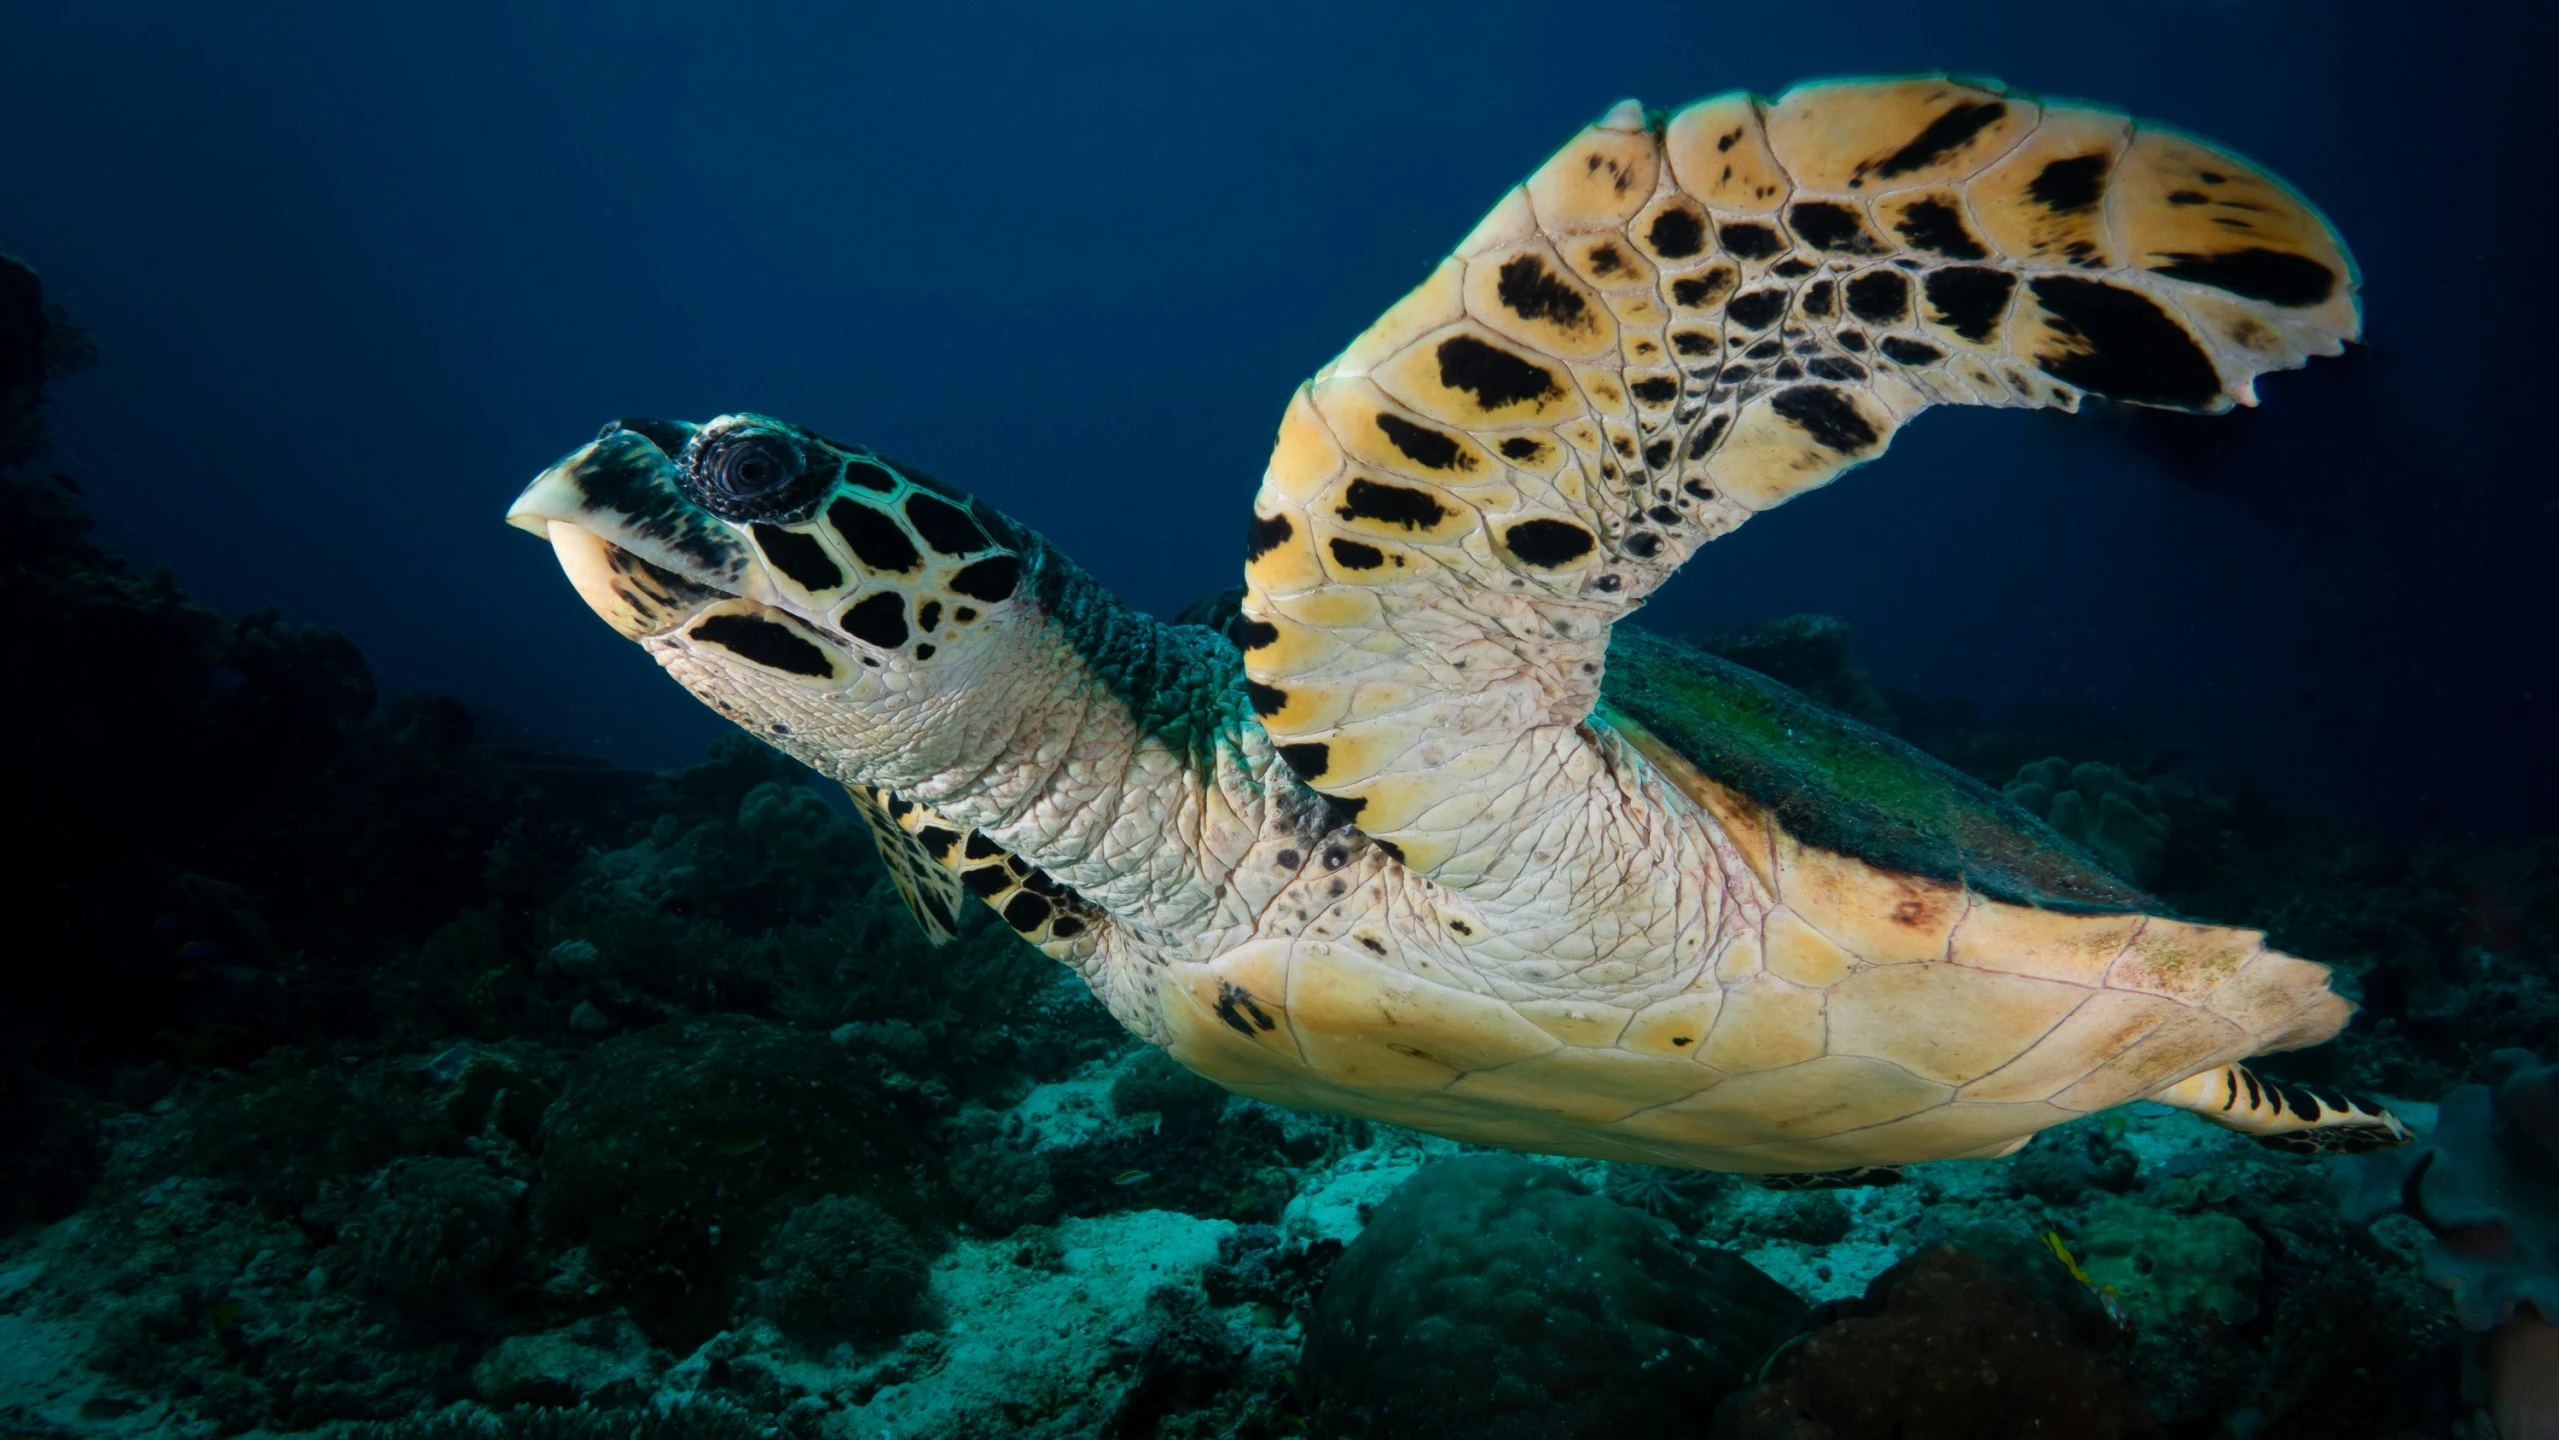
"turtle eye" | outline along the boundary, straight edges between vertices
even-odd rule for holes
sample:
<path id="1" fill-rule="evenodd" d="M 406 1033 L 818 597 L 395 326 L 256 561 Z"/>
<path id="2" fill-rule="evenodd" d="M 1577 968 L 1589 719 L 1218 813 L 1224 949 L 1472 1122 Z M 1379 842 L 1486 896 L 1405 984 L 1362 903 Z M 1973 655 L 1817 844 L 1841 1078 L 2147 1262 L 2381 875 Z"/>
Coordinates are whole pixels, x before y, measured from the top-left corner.
<path id="1" fill-rule="evenodd" d="M 785 438 L 766 433 L 749 433 L 723 437 L 700 449 L 687 469 L 692 489 L 705 508 L 732 520 L 767 519 L 797 508 L 807 500 L 809 487 L 802 485 L 807 458 Z"/>

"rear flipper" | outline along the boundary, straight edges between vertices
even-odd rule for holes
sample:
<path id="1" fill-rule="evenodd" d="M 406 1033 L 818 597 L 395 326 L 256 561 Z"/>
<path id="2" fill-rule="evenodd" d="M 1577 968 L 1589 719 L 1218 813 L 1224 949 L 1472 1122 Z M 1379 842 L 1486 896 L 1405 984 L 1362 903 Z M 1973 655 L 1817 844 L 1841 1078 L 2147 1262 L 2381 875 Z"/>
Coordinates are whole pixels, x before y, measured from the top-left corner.
<path id="1" fill-rule="evenodd" d="M 2299 1082 L 2278 1082 L 2256 1075 L 2241 1064 L 2227 1064 L 2191 1076 L 2150 1097 L 2161 1103 L 2187 1110 L 2279 1150 L 2314 1155 L 2359 1153 L 2408 1143 L 2411 1136 L 2406 1126 L 2377 1103 L 2334 1090 Z"/>

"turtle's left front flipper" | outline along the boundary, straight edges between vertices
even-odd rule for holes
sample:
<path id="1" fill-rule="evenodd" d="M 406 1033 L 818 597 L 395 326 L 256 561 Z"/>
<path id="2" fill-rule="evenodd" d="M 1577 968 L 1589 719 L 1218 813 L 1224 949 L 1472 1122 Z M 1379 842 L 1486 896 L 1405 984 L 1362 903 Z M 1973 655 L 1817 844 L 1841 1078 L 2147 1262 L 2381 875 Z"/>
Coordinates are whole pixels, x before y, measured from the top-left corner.
<path id="1" fill-rule="evenodd" d="M 2209 413 L 2252 401 L 2255 376 L 2340 350 L 2360 329 L 2352 264 L 2324 218 L 2280 181 L 2229 153 L 2117 113 L 1938 76 L 1803 85 L 1772 101 L 1731 93 L 1656 116 L 1627 101 L 1582 133 L 1500 203 L 1442 265 L 1302 389 L 1285 414 L 1249 530 L 1241 636 L 1255 710 L 1294 770 L 1427 877 L 1495 901 L 1517 898 L 1519 876 L 1586 859 L 1646 895 L 1660 886 L 1621 852 L 1642 838 L 1593 839 L 1622 805 L 1612 756 L 1580 735 L 1598 694 L 1610 631 L 1702 544 L 1882 453 L 1897 429 L 1931 405 L 2077 408 L 2084 396 Z"/>
<path id="2" fill-rule="evenodd" d="M 2271 1080 L 2235 1062 L 2196 1074 L 2151 1097 L 2162 1103 L 2192 1112 L 2274 1148 L 2304 1154 L 2352 1154 L 2404 1144 L 2412 1137 L 2406 1126 L 2379 1104 L 2322 1086 Z"/>

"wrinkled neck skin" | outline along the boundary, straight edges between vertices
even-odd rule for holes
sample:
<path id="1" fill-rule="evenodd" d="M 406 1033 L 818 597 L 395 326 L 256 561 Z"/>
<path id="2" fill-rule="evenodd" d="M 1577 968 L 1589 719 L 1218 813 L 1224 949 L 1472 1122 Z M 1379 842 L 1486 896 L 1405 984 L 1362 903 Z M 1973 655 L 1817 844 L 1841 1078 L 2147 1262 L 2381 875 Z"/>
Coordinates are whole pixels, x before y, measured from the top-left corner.
<path id="1" fill-rule="evenodd" d="M 1230 879 L 1258 845 L 1298 843 L 1327 829 L 1322 801 L 1285 770 L 1249 709 L 1238 653 L 1223 636 L 1197 626 L 1167 624 L 1130 609 L 1046 542 L 1025 534 L 1023 554 L 1030 604 L 1012 608 L 964 677 L 943 673 L 932 693 L 899 695 L 894 678 L 842 696 L 815 696 L 760 677 L 750 684 L 725 667 L 716 675 L 677 645 L 651 645 L 671 674 L 749 729 L 835 781 L 883 787 L 981 832 L 1105 910 L 1114 920 L 1104 953 L 1153 959 L 1203 958 L 1251 931 L 1254 916 Z M 1123 1008 L 1107 987 L 1130 979 L 1089 974 L 1116 1012 Z"/>

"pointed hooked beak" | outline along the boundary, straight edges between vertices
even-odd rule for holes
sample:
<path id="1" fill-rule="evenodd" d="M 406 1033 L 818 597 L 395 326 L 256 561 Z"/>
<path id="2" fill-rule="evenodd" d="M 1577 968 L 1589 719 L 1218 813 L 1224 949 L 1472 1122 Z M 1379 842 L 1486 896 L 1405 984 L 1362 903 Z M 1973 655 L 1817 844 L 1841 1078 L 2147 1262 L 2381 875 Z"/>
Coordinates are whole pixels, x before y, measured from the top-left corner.
<path id="1" fill-rule="evenodd" d="M 507 523 L 550 541 L 568 579 L 591 608 L 618 631 L 633 638 L 664 632 L 712 602 L 761 589 L 747 549 L 729 528 L 690 503 L 681 489 L 679 468 L 665 445 L 677 435 L 644 433 L 635 423 L 671 433 L 691 429 L 655 422 L 619 422 L 539 474 L 507 511 Z"/>

